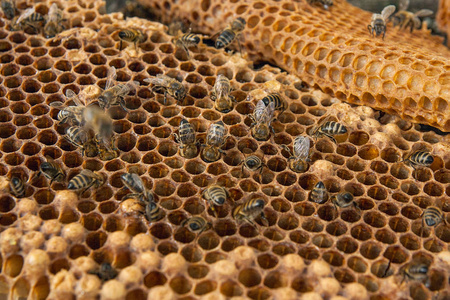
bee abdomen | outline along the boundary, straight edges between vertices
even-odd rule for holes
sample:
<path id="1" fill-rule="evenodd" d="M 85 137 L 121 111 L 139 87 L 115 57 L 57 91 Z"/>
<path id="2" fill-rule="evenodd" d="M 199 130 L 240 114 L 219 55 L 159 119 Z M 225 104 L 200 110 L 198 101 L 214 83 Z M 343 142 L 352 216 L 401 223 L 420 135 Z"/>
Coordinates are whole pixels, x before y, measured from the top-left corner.
<path id="1" fill-rule="evenodd" d="M 249 169 L 253 171 L 257 169 L 261 166 L 262 162 L 260 158 L 259 157 L 255 155 L 252 155 L 246 158 L 248 159 L 245 160 L 245 164 Z"/>
<path id="2" fill-rule="evenodd" d="M 216 42 L 216 48 L 219 49 L 223 48 L 227 46 L 233 41 L 236 36 L 236 35 L 233 31 L 229 29 L 225 29 L 219 36 Z"/>
<path id="3" fill-rule="evenodd" d="M 279 95 L 277 94 L 270 94 L 262 99 L 262 100 L 267 107 L 272 101 L 275 105 L 275 109 L 277 110 L 281 110 L 283 107 L 283 103 Z"/>
<path id="4" fill-rule="evenodd" d="M 423 166 L 428 166 L 432 164 L 434 160 L 432 155 L 430 153 L 422 151 L 418 151 L 411 156 L 410 161 L 416 164 L 425 165 Z"/>
<path id="5" fill-rule="evenodd" d="M 17 197 L 21 197 L 24 195 L 25 191 L 25 186 L 23 182 L 20 178 L 16 177 L 12 177 L 10 182 L 10 186 L 12 194 Z"/>
<path id="6" fill-rule="evenodd" d="M 93 179 L 89 177 L 82 174 L 79 174 L 74 177 L 69 181 L 68 186 L 67 188 L 70 190 L 83 188 L 87 186 L 91 183 Z"/>
<path id="7" fill-rule="evenodd" d="M 441 222 L 443 218 L 441 211 L 438 208 L 434 207 L 429 207 L 424 211 L 423 216 L 423 218 L 426 224 L 431 227 L 435 226 Z"/>
<path id="8" fill-rule="evenodd" d="M 330 122 L 326 122 L 321 128 L 322 131 L 329 134 L 343 134 L 347 132 L 347 130 L 345 126 L 337 122 L 329 121 Z"/>
<path id="9" fill-rule="evenodd" d="M 191 34 L 186 34 L 181 38 L 184 43 L 188 45 L 195 45 L 199 44 L 200 40 L 199 36 L 195 34 L 189 33 Z"/>
<path id="10" fill-rule="evenodd" d="M 327 191 L 323 182 L 321 181 L 319 181 L 310 192 L 310 201 L 321 204 L 325 202 L 328 198 L 328 196 Z"/>
<path id="11" fill-rule="evenodd" d="M 208 189 L 209 196 L 212 202 L 216 205 L 223 205 L 226 199 L 226 193 L 224 188 L 219 186 L 213 186 Z"/>

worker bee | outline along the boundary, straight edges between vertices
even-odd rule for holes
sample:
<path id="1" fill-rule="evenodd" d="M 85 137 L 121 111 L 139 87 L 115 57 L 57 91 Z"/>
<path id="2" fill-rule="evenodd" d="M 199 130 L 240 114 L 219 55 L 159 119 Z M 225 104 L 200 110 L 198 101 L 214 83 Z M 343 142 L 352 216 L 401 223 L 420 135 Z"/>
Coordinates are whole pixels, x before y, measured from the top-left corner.
<path id="1" fill-rule="evenodd" d="M 75 190 L 84 189 L 81 194 L 82 194 L 91 187 L 97 188 L 98 187 L 104 183 L 104 178 L 100 173 L 96 172 L 92 172 L 91 170 L 85 169 L 84 169 L 77 175 L 70 180 L 67 188 L 70 190 Z"/>
<path id="2" fill-rule="evenodd" d="M 253 172 L 259 170 L 260 177 L 265 164 L 261 158 L 256 155 L 251 155 L 247 157 L 244 159 L 241 170 L 241 178 L 244 171 L 244 167 Z"/>
<path id="3" fill-rule="evenodd" d="M 187 158 L 192 158 L 196 156 L 198 152 L 198 148 L 197 147 L 198 143 L 196 141 L 195 132 L 193 127 L 187 120 L 183 119 L 180 122 L 179 130 L 179 134 L 173 134 L 177 143 L 180 143 L 179 150 L 180 148 L 180 155 Z"/>
<path id="4" fill-rule="evenodd" d="M 234 96 L 230 95 L 231 87 L 229 79 L 225 76 L 220 73 L 217 77 L 213 90 L 211 93 L 210 98 L 215 102 L 214 107 L 220 112 L 227 113 L 233 109 L 233 101 L 236 101 Z"/>
<path id="5" fill-rule="evenodd" d="M 114 150 L 114 141 L 113 134 L 114 136 L 113 126 L 113 122 L 110 116 L 104 111 L 100 107 L 91 105 L 85 108 L 82 116 L 85 123 L 85 127 L 93 131 L 95 136 L 95 139 L 99 147 L 104 147 L 108 150 Z"/>
<path id="6" fill-rule="evenodd" d="M 120 39 L 120 43 L 119 48 L 120 52 L 122 49 L 122 42 L 124 41 L 132 43 L 134 43 L 136 52 L 137 50 L 137 44 L 140 43 L 144 42 L 146 39 L 146 37 L 142 31 L 138 29 L 133 29 L 129 28 L 131 29 L 124 29 L 120 31 L 119 31 L 118 35 Z"/>
<path id="7" fill-rule="evenodd" d="M 24 196 L 26 189 L 25 183 L 24 182 L 21 178 L 14 176 L 10 179 L 9 185 L 11 194 L 18 198 L 20 198 Z"/>
<path id="8" fill-rule="evenodd" d="M 326 11 L 331 6 L 333 6 L 333 0 L 307 0 L 307 2 L 311 5 L 321 5 Z"/>
<path id="9" fill-rule="evenodd" d="M 93 157 L 97 155 L 98 151 L 97 146 L 95 142 L 91 136 L 91 132 L 82 127 L 78 126 L 72 126 L 67 129 L 65 137 L 68 142 L 81 149 L 81 152 L 83 156 L 85 155 L 89 157 Z"/>
<path id="10" fill-rule="evenodd" d="M 413 280 L 422 281 L 428 277 L 427 273 L 429 268 L 426 264 L 418 262 L 410 262 L 404 267 L 401 273 L 403 274 L 403 278 L 400 284 L 402 284 L 406 278 Z"/>
<path id="11" fill-rule="evenodd" d="M 327 136 L 329 138 L 335 143 L 337 144 L 337 142 L 333 135 L 338 135 L 347 133 L 347 128 L 343 125 L 337 122 L 331 121 L 327 121 L 327 119 L 325 119 L 325 121 L 321 123 L 323 124 L 317 126 L 313 128 L 312 133 L 311 135 L 316 138 L 323 136 Z"/>
<path id="12" fill-rule="evenodd" d="M 275 134 L 273 127 L 271 125 L 274 116 L 274 112 L 275 106 L 274 102 L 270 102 L 268 106 L 266 106 L 262 99 L 257 104 L 252 115 L 249 115 L 250 119 L 252 120 L 251 129 L 252 136 L 259 141 L 264 141 L 268 140 L 270 136 L 270 132 L 273 132 Z"/>
<path id="13" fill-rule="evenodd" d="M 134 173 L 125 173 L 121 175 L 120 176 L 120 177 L 123 183 L 129 190 L 133 192 L 132 194 L 127 195 L 127 197 L 140 197 L 144 192 L 146 190 L 143 182 L 139 175 Z"/>
<path id="14" fill-rule="evenodd" d="M 239 51 L 242 52 L 241 49 L 241 45 L 238 37 L 243 30 L 244 30 L 246 23 L 246 22 L 242 17 L 238 17 L 238 18 L 231 22 L 231 24 L 221 32 L 215 34 L 214 36 L 219 35 L 216 41 L 215 45 L 216 49 L 219 49 L 224 48 L 231 44 L 234 40 L 237 40 L 239 47 Z"/>
<path id="15" fill-rule="evenodd" d="M 36 12 L 34 7 L 25 10 L 22 15 L 14 17 L 15 18 L 11 21 L 10 30 L 13 31 L 23 30 L 27 28 L 31 28 L 37 33 L 42 26 L 45 21 L 44 17 L 40 14 Z"/>
<path id="16" fill-rule="evenodd" d="M 354 197 L 351 193 L 347 192 L 342 192 L 344 193 L 339 193 L 331 198 L 331 202 L 332 202 L 335 208 L 336 212 L 338 211 L 338 207 L 345 208 L 350 207 L 348 206 L 353 206 L 360 211 L 359 207 L 355 201 L 354 202 Z"/>
<path id="17" fill-rule="evenodd" d="M 225 136 L 227 132 L 226 127 L 225 129 L 224 124 L 222 121 L 218 121 L 217 123 L 211 124 L 208 130 L 206 138 L 206 145 L 202 145 L 204 148 L 201 154 L 203 160 L 207 162 L 214 162 L 220 159 L 220 155 L 224 151 L 219 148 L 225 143 Z"/>
<path id="18" fill-rule="evenodd" d="M 377 37 L 382 34 L 383 34 L 383 39 L 384 39 L 386 31 L 386 24 L 389 17 L 394 13 L 395 9 L 396 9 L 394 5 L 388 5 L 390 6 L 386 6 L 382 11 L 381 14 L 373 14 L 372 16 L 371 23 L 368 27 L 369 32 L 372 36 L 373 38 L 375 31 L 376 37 Z"/>
<path id="19" fill-rule="evenodd" d="M 432 15 L 434 12 L 428 9 L 424 9 L 420 10 L 415 13 L 410 12 L 406 10 L 409 5 L 409 0 L 400 0 L 399 5 L 399 11 L 395 14 L 393 19 L 394 27 L 399 25 L 400 29 L 402 30 L 410 27 L 410 33 L 415 29 L 419 29 L 421 24 L 419 17 L 426 17 Z"/>
<path id="20" fill-rule="evenodd" d="M 182 83 L 177 80 L 162 74 L 158 74 L 155 78 L 147 78 L 143 81 L 153 84 L 152 91 L 164 91 L 164 104 L 166 104 L 167 96 L 168 94 L 174 98 L 178 101 L 183 101 L 185 98 L 187 93 L 186 89 Z"/>
<path id="21" fill-rule="evenodd" d="M 404 162 L 409 165 L 415 170 L 417 166 L 429 167 L 433 162 L 434 160 L 433 156 L 428 152 L 426 151 L 415 151 L 407 155 L 405 159 L 400 162 Z"/>
<path id="22" fill-rule="evenodd" d="M 119 150 L 114 147 L 114 143 L 112 141 L 111 146 L 109 149 L 105 147 L 101 144 L 97 145 L 98 152 L 99 154 L 99 158 L 104 161 L 108 161 L 114 159 L 118 157 L 120 153 Z"/>
<path id="23" fill-rule="evenodd" d="M 287 104 L 282 98 L 279 94 L 270 94 L 266 96 L 262 99 L 262 100 L 266 106 L 267 107 L 272 101 L 274 104 L 274 109 L 280 111 L 279 115 L 280 114 L 282 114 L 287 108 Z"/>
<path id="24" fill-rule="evenodd" d="M 225 205 L 224 204 L 226 200 L 229 195 L 228 191 L 223 187 L 218 185 L 211 185 L 203 191 L 203 197 L 207 200 L 209 205 L 211 209 L 214 213 L 217 218 L 217 213 L 214 207 L 214 205 L 219 206 Z"/>
<path id="25" fill-rule="evenodd" d="M 117 270 L 109 263 L 105 262 L 101 264 L 97 270 L 89 271 L 89 274 L 97 275 L 100 280 L 104 281 L 108 281 L 114 279 L 118 274 Z"/>
<path id="26" fill-rule="evenodd" d="M 16 13 L 16 9 L 15 0 L 1 0 L 1 8 L 5 17 L 10 20 L 14 18 Z"/>
<path id="27" fill-rule="evenodd" d="M 311 191 L 309 195 L 309 201 L 315 202 L 316 203 L 321 204 L 325 203 L 328 199 L 328 192 L 323 182 L 322 181 L 318 181 L 320 182 L 317 182 Z"/>
<path id="28" fill-rule="evenodd" d="M 44 27 L 44 33 L 47 39 L 55 36 L 64 30 L 65 28 L 62 24 L 63 18 L 63 14 L 62 10 L 59 9 L 56 3 L 53 3 L 50 7 L 47 18 L 46 23 Z"/>
<path id="29" fill-rule="evenodd" d="M 239 205 L 233 210 L 232 215 L 236 220 L 244 220 L 256 227 L 255 223 L 252 221 L 259 215 L 264 226 L 268 226 L 269 223 L 263 211 L 265 204 L 264 200 L 260 199 L 252 199 L 243 204 Z"/>
<path id="30" fill-rule="evenodd" d="M 190 29 L 189 32 L 184 34 L 180 37 L 176 38 L 173 42 L 177 47 L 182 48 L 184 49 L 188 57 L 189 59 L 190 57 L 190 56 L 188 48 L 191 47 L 197 46 L 200 42 L 200 38 L 198 35 L 190 33 Z"/>
<path id="31" fill-rule="evenodd" d="M 310 141 L 308 137 L 303 136 L 299 136 L 295 138 L 293 145 L 293 154 L 290 150 L 286 145 L 281 145 L 288 153 L 289 151 L 290 156 L 288 160 L 289 168 L 293 171 L 299 173 L 306 172 L 309 166 L 308 162 L 309 158 L 310 148 Z"/>
<path id="32" fill-rule="evenodd" d="M 64 107 L 64 102 L 57 101 L 50 103 L 50 106 L 58 108 L 63 108 L 58 112 L 57 118 L 62 124 L 67 122 L 72 125 L 80 125 L 84 123 L 83 114 L 86 108 L 80 97 L 85 97 L 84 93 L 80 93 L 80 95 L 76 95 L 73 90 L 67 89 L 65 95 L 68 101 L 72 100 L 76 104 L 73 106 L 68 106 Z"/>
<path id="33" fill-rule="evenodd" d="M 103 109 L 108 109 L 114 105 L 119 105 L 124 111 L 128 111 L 125 106 L 124 97 L 131 91 L 135 90 L 136 86 L 139 86 L 139 82 L 135 81 L 124 84 L 118 84 L 114 85 L 112 81 L 116 79 L 117 75 L 115 67 L 111 67 L 109 71 L 108 70 L 108 75 L 104 91 L 101 94 L 98 98 L 99 102 L 99 106 Z"/>
<path id="34" fill-rule="evenodd" d="M 212 224 L 206 221 L 203 217 L 197 216 L 183 220 L 180 225 L 183 227 L 187 225 L 188 230 L 192 232 L 198 232 L 198 237 L 203 231 L 207 230 L 212 227 Z"/>
<path id="35" fill-rule="evenodd" d="M 65 173 L 59 164 L 53 160 L 50 156 L 46 156 L 47 161 L 41 164 L 40 167 L 39 171 L 35 177 L 39 177 L 42 173 L 47 179 L 50 179 L 50 186 L 53 182 L 54 181 L 61 182 L 63 181 L 65 177 Z"/>
<path id="36" fill-rule="evenodd" d="M 423 230 L 425 226 L 425 224 L 430 227 L 435 227 L 442 222 L 447 223 L 444 217 L 443 213 L 439 208 L 434 206 L 431 206 L 426 208 L 421 216 L 422 218 L 422 227 L 421 229 L 420 236 L 422 236 Z"/>
<path id="37" fill-rule="evenodd" d="M 149 201 L 146 205 L 145 210 L 145 216 L 146 220 L 150 222 L 154 222 L 158 221 L 164 217 L 164 213 L 161 210 L 159 206 L 153 201 Z"/>

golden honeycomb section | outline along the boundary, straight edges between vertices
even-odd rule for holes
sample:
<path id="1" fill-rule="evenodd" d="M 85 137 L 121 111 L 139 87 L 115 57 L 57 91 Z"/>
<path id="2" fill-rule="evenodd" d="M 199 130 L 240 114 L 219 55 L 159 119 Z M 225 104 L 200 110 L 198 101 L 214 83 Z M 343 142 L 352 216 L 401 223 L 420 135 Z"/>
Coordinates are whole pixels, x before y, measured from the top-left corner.
<path id="1" fill-rule="evenodd" d="M 234 297 L 257 299 L 296 299 L 300 297 L 318 299 L 387 299 L 394 290 L 398 298 L 427 299 L 445 299 L 449 297 L 449 256 L 450 228 L 444 224 L 421 231 L 421 214 L 429 205 L 439 206 L 449 223 L 450 166 L 449 137 L 421 131 L 409 122 L 386 115 L 380 118 L 379 113 L 366 106 L 353 107 L 314 88 L 307 88 L 299 78 L 267 65 L 257 70 L 238 54 L 234 55 L 203 46 L 192 50 L 190 60 L 183 50 L 175 47 L 161 24 L 135 19 L 122 20 L 120 14 L 104 15 L 102 1 L 57 2 L 78 23 L 60 38 L 47 40 L 41 36 L 9 31 L 7 21 L 2 20 L 0 113 L 0 298 L 75 299 L 224 299 Z M 50 106 L 51 102 L 65 100 L 66 89 L 95 93 L 105 86 L 108 68 L 117 68 L 117 82 L 139 81 L 141 86 L 125 99 L 128 114 L 117 106 L 110 108 L 120 156 L 105 162 L 96 157 L 85 157 L 63 137 L 66 125 L 57 124 L 58 109 Z M 182 158 L 171 135 L 177 132 L 182 117 L 192 123 L 199 139 L 204 139 L 209 126 L 221 119 L 229 132 L 222 158 L 215 163 L 206 163 L 198 155 L 191 159 Z M 300 174 L 290 171 L 287 162 L 288 155 L 279 145 L 291 145 L 296 136 L 308 133 L 325 115 L 331 115 L 348 128 L 348 133 L 337 137 L 338 145 L 324 137 L 313 142 L 310 170 Z M 144 218 L 123 212 L 121 204 L 128 193 L 119 177 L 126 172 L 138 173 L 154 195 L 165 217 L 150 224 Z M 280 92 L 289 105 L 273 124 L 275 135 L 267 142 L 256 141 L 251 135 L 249 117 L 264 90 Z M 169 96 L 169 104 L 163 105 L 163 94 L 153 94 L 144 79 L 164 74 L 181 80 L 189 92 L 185 101 L 177 104 Z M 361 210 L 340 209 L 336 215 L 332 203 L 318 204 L 307 200 L 309 192 L 320 179 L 331 194 L 347 191 L 352 193 Z M 231 216 L 232 208 L 253 197 L 261 197 L 266 202 L 265 213 L 270 225 L 266 227 L 257 219 L 257 227 L 235 221 Z M 219 73 L 230 78 L 237 104 L 226 115 L 216 111 L 209 94 Z M 66 190 L 67 182 L 83 169 L 98 171 L 108 178 L 106 184 L 82 195 Z M 49 185 L 46 178 L 32 179 L 46 155 L 55 159 L 67 173 L 66 182 Z M 227 187 L 231 195 L 226 205 L 219 207 L 217 219 L 200 194 L 203 189 L 214 183 Z M 118 29 L 132 26 L 143 29 L 149 38 L 135 51 L 133 45 L 120 52 L 118 48 Z M 435 158 L 431 167 L 414 170 L 399 161 L 405 154 L 424 146 Z M 429 278 L 423 282 L 411 280 L 402 283 L 402 269 L 412 260 L 418 260 L 429 266 Z M 262 176 L 246 171 L 241 175 L 241 163 L 249 152 L 263 152 L 266 165 Z M 197 236 L 179 225 L 184 219 L 200 214 L 213 223 L 213 228 Z M 7 180 L 13 176 L 23 176 L 28 182 L 25 197 L 17 199 L 9 193 Z M 119 272 L 116 278 L 103 282 L 90 272 L 105 262 L 111 263 Z M 37 3 L 37 11 L 48 11 L 50 1 Z"/>
<path id="2" fill-rule="evenodd" d="M 203 0 L 165 1 L 162 5 L 159 1 L 147 0 L 139 0 L 143 4 L 161 13 L 163 21 L 168 23 L 172 20 L 186 20 L 196 31 L 210 35 L 214 34 L 228 22 L 239 16 L 243 17 L 248 23 L 242 34 L 242 42 L 249 59 L 268 61 L 298 76 L 312 86 L 316 86 L 343 101 L 354 104 L 370 106 L 375 109 L 399 116 L 403 119 L 436 127 L 446 132 L 450 131 L 449 106 L 450 85 L 449 76 L 449 51 L 442 43 L 442 39 L 431 35 L 429 31 L 423 30 L 412 34 L 392 28 L 392 24 L 387 26 L 387 34 L 384 41 L 380 38 L 371 38 L 367 30 L 372 14 L 352 6 L 343 0 L 337 1 L 329 11 L 310 6 L 304 1 L 231 1 L 225 5 L 220 1 Z"/>

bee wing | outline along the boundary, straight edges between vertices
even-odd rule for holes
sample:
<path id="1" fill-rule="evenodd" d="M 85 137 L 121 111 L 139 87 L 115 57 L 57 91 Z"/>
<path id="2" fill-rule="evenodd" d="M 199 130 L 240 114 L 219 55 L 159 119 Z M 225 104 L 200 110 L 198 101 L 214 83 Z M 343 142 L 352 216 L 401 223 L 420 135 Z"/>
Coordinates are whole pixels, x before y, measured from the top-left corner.
<path id="1" fill-rule="evenodd" d="M 56 3 L 53 3 L 50 7 L 48 12 L 48 16 L 51 16 L 57 13 L 58 7 Z"/>
<path id="2" fill-rule="evenodd" d="M 79 174 L 85 175 L 89 177 L 95 177 L 95 176 L 94 172 L 88 169 L 83 169 Z"/>
<path id="3" fill-rule="evenodd" d="M 296 157 L 304 160 L 309 156 L 310 146 L 310 139 L 305 136 L 298 136 L 294 141 L 294 147 L 293 145 L 294 155 Z"/>
<path id="4" fill-rule="evenodd" d="M 27 18 L 35 12 L 35 8 L 33 7 L 31 8 L 29 8 L 24 11 L 22 15 L 20 15 L 16 22 L 18 24 L 22 21 Z"/>
<path id="5" fill-rule="evenodd" d="M 415 16 L 420 17 L 425 17 L 429 16 L 433 14 L 433 11 L 428 9 L 424 9 L 420 10 L 414 14 Z"/>
<path id="6" fill-rule="evenodd" d="M 49 105 L 53 107 L 59 108 L 64 106 L 64 103 L 60 101 L 54 101 L 53 103 L 52 101 Z"/>
<path id="7" fill-rule="evenodd" d="M 135 81 L 131 82 L 129 82 L 125 84 L 121 84 L 121 89 L 118 91 L 117 96 L 124 96 L 128 94 L 131 91 L 135 90 L 138 85 L 139 87 L 139 82 Z"/>
<path id="8" fill-rule="evenodd" d="M 400 0 L 398 7 L 399 11 L 406 11 L 409 6 L 409 0 Z"/>
<path id="9" fill-rule="evenodd" d="M 139 176 L 138 174 L 134 173 L 131 174 L 131 175 L 133 179 L 136 183 L 136 184 L 141 191 L 144 191 L 145 189 L 145 188 L 144 184 L 142 180 Z"/>
<path id="10" fill-rule="evenodd" d="M 108 72 L 106 85 L 104 90 L 107 90 L 113 86 L 113 80 L 115 80 L 117 76 L 116 69 L 114 66 L 110 68 Z"/>
<path id="11" fill-rule="evenodd" d="M 272 121 L 275 110 L 275 104 L 272 102 L 265 108 L 260 120 L 261 123 L 266 123 L 270 124 L 271 120 Z"/>
<path id="12" fill-rule="evenodd" d="M 256 121 L 260 120 L 262 116 L 263 115 L 266 108 L 266 106 L 262 100 L 259 100 L 254 110 L 254 116 Z"/>
<path id="13" fill-rule="evenodd" d="M 160 85 L 164 86 L 167 85 L 163 83 L 169 78 L 167 76 L 160 74 L 158 74 L 156 78 L 148 78 L 144 79 L 144 81 L 154 85 Z"/>
<path id="14" fill-rule="evenodd" d="M 390 5 L 388 6 L 387 6 L 383 9 L 381 13 L 382 17 L 385 21 L 393 14 L 396 8 L 394 5 Z"/>

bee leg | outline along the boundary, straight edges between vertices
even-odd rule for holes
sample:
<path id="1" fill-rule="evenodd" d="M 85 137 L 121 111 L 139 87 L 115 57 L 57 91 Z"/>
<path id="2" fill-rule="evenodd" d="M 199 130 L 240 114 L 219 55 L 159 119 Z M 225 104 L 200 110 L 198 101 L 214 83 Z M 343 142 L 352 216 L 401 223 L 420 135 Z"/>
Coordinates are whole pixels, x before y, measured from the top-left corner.
<path id="1" fill-rule="evenodd" d="M 336 140 L 333 136 L 326 134 L 325 135 L 329 138 L 336 144 L 337 144 L 337 141 Z"/>
<path id="2" fill-rule="evenodd" d="M 241 179 L 244 173 L 244 164 L 242 163 L 241 171 L 239 179 L 240 177 Z"/>
<path id="3" fill-rule="evenodd" d="M 369 33 L 373 38 L 373 34 L 372 27 L 373 26 L 369 25 L 367 27 L 369 31 Z"/>
<path id="4" fill-rule="evenodd" d="M 95 184 L 95 181 L 93 181 L 88 185 L 87 186 L 80 194 L 80 196 L 84 194 L 87 190 Z"/>
<path id="5" fill-rule="evenodd" d="M 189 220 L 189 218 L 185 219 L 180 223 L 181 228 L 182 227 L 184 227 Z"/>
<path id="6" fill-rule="evenodd" d="M 236 39 L 238 43 L 239 49 L 240 54 L 242 58 L 242 49 L 241 44 L 238 36 Z"/>
<path id="7" fill-rule="evenodd" d="M 167 102 L 167 93 L 168 95 L 167 90 L 165 90 L 164 95 L 164 101 L 163 102 L 165 106 Z"/>
<path id="8" fill-rule="evenodd" d="M 124 111 L 127 112 L 128 112 L 128 110 L 125 105 L 124 99 L 122 97 L 119 101 L 119 104 Z"/>
<path id="9" fill-rule="evenodd" d="M 391 260 L 389 260 L 388 264 L 384 273 L 382 277 L 383 278 L 385 278 L 386 277 L 388 272 L 390 268 L 391 262 Z"/>
<path id="10" fill-rule="evenodd" d="M 246 221 L 252 225 L 253 227 L 257 228 L 257 226 L 252 220 L 245 216 L 246 217 L 243 217 L 245 221 Z"/>
<path id="11" fill-rule="evenodd" d="M 261 222 L 262 222 L 264 226 L 269 227 L 269 222 L 268 220 L 265 216 L 264 212 L 261 212 L 260 219 L 261 217 Z"/>
<path id="12" fill-rule="evenodd" d="M 119 47 L 119 51 L 122 51 L 122 39 L 120 39 Z"/>
<path id="13" fill-rule="evenodd" d="M 189 51 L 184 42 L 181 42 L 181 44 L 185 51 L 189 60 L 190 60 L 190 55 Z"/>

